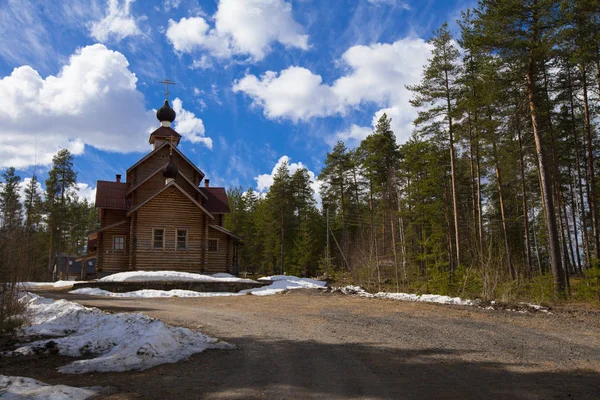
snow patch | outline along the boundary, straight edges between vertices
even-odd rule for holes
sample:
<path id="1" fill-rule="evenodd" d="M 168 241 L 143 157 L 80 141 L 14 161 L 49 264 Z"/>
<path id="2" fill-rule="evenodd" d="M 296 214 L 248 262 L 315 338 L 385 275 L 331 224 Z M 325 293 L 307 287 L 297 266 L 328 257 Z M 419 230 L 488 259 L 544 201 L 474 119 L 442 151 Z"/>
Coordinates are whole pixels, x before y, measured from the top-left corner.
<path id="1" fill-rule="evenodd" d="M 239 278 L 229 274 L 223 274 L 207 275 L 192 273 L 172 271 L 130 271 L 110 275 L 100 279 L 99 281 L 106 282 L 127 282 L 150 281 L 190 281 L 213 282 L 242 282 L 255 283 L 255 281 L 249 279 Z"/>
<path id="2" fill-rule="evenodd" d="M 96 371 L 109 371 L 144 370 L 160 364 L 176 362 L 207 349 L 230 349 L 235 347 L 210 336 L 184 328 L 170 326 L 160 321 L 138 313 L 127 313 L 109 314 L 98 309 L 85 307 L 79 304 L 64 300 L 53 301 L 30 293 L 23 298 L 27 308 L 26 312 L 32 324 L 22 330 L 25 336 L 50 336 L 54 339 L 34 341 L 16 349 L 13 354 L 35 354 L 50 350 L 62 355 L 77 357 L 95 355 L 95 358 L 75 361 L 59 368 L 59 372 L 68 373 L 86 373 Z"/>
<path id="3" fill-rule="evenodd" d="M 183 297 L 206 297 L 229 296 L 239 295 L 238 293 L 222 292 L 201 292 L 186 290 L 174 289 L 169 291 L 148 289 L 122 293 L 117 293 L 95 288 L 82 288 L 68 292 L 74 294 L 97 296 L 114 297 L 137 298 L 160 298 Z"/>
<path id="4" fill-rule="evenodd" d="M 25 289 L 33 289 L 43 287 L 66 288 L 71 287 L 77 283 L 85 283 L 85 281 L 58 281 L 54 282 L 23 282 L 19 284 Z"/>
<path id="5" fill-rule="evenodd" d="M 74 290 L 68 293 L 74 294 L 98 296 L 119 297 L 148 298 L 177 297 L 207 297 L 230 296 L 238 296 L 250 294 L 260 296 L 265 296 L 277 294 L 287 290 L 302 289 L 321 289 L 326 287 L 326 282 L 305 278 L 300 278 L 293 276 L 275 276 L 271 277 L 261 278 L 259 280 L 272 282 L 271 285 L 258 288 L 247 289 L 236 293 L 220 292 L 200 292 L 176 289 L 167 291 L 161 290 L 141 290 L 123 293 L 116 293 L 94 288 L 85 288 Z"/>
<path id="6" fill-rule="evenodd" d="M 373 294 L 367 292 L 359 286 L 344 286 L 346 287 L 335 288 L 334 291 L 338 291 L 344 294 L 351 295 L 357 295 L 362 297 L 373 298 L 397 300 L 401 301 L 422 302 L 471 306 L 476 305 L 478 302 L 471 300 L 465 300 L 458 297 L 451 297 L 442 295 L 426 294 L 421 295 L 404 293 L 396 293 L 380 292 Z"/>
<path id="7" fill-rule="evenodd" d="M 67 400 L 84 400 L 98 395 L 103 389 L 96 387 L 86 388 L 80 388 L 61 385 L 57 385 L 53 386 L 36 380 L 31 378 L 0 375 L 0 398 L 8 400 L 19 399 L 42 400 L 66 399 Z"/>

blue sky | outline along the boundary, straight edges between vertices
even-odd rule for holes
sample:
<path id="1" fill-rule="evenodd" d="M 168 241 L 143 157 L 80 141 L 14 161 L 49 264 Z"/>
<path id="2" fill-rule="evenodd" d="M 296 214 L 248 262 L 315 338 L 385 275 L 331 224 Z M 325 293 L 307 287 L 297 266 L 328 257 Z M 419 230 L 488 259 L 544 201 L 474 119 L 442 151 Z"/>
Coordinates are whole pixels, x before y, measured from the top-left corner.
<path id="1" fill-rule="evenodd" d="M 430 51 L 426 41 L 434 30 L 447 20 L 454 31 L 460 10 L 474 5 L 472 1 L 416 0 L 203 0 L 135 1 L 119 0 L 51 1 L 1 0 L 0 5 L 0 35 L 4 40 L 0 53 L 0 96 L 6 127 L 0 131 L 4 144 L 0 149 L 0 168 L 15 166 L 24 179 L 36 172 L 43 181 L 53 154 L 63 146 L 73 151 L 82 195 L 93 198 L 96 180 L 111 180 L 151 150 L 147 142 L 149 132 L 159 126 L 153 112 L 164 100 L 164 86 L 157 83 L 167 77 L 178 84 L 170 88 L 170 99 L 178 114 L 175 127 L 184 137 L 179 147 L 207 174 L 213 185 L 226 186 L 240 185 L 263 191 L 270 185 L 272 173 L 277 163 L 288 159 L 293 169 L 303 165 L 318 176 L 324 157 L 338 139 L 353 147 L 372 130 L 373 122 L 383 111 L 390 115 L 400 143 L 410 135 L 414 112 L 408 103 L 410 96 L 403 85 L 417 83 Z"/>

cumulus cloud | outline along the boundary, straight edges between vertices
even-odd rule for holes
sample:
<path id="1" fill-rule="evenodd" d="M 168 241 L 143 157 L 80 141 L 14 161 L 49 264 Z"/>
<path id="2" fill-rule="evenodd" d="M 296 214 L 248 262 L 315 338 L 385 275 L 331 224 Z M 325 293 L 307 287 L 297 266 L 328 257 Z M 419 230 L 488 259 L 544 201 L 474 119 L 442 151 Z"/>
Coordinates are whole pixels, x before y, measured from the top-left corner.
<path id="1" fill-rule="evenodd" d="M 375 104 L 383 108 L 374 116 L 374 121 L 385 111 L 393 120 L 393 127 L 400 141 L 406 140 L 410 134 L 410 125 L 416 114 L 415 110 L 408 104 L 411 94 L 404 85 L 419 83 L 423 66 L 430 55 L 431 46 L 419 38 L 404 38 L 390 44 L 377 43 L 367 46 L 360 45 L 351 47 L 343 54 L 339 64 L 350 72 L 330 84 L 322 83 L 322 77 L 305 68 L 293 66 L 278 73 L 269 71 L 259 77 L 249 74 L 233 83 L 234 92 L 243 92 L 251 98 L 254 106 L 262 108 L 266 117 L 272 119 L 289 119 L 295 122 L 308 120 L 311 118 L 345 114 L 364 103 Z M 354 127 L 345 133 L 339 133 L 340 137 L 358 137 L 365 134 L 367 128 Z"/>
<path id="2" fill-rule="evenodd" d="M 136 88 L 137 77 L 129 69 L 129 63 L 122 53 L 109 50 L 101 43 L 77 50 L 57 75 L 44 78 L 30 66 L 22 66 L 14 69 L 11 74 L 0 79 L 0 96 L 3 102 L 3 127 L 0 131 L 0 139 L 4 145 L 0 147 L 0 167 L 24 168 L 36 164 L 47 165 L 51 163 L 53 155 L 62 148 L 66 148 L 76 155 L 82 154 L 86 144 L 99 149 L 123 153 L 149 150 L 148 133 L 159 126 L 153 111 L 145 108 L 143 95 Z M 190 126 L 182 125 L 187 131 L 183 138 L 193 142 L 204 133 L 204 127 L 191 112 L 187 115 L 181 107 L 180 113 Z"/>
<path id="3" fill-rule="evenodd" d="M 92 188 L 89 184 L 79 182 L 75 185 L 77 189 L 75 193 L 76 193 L 80 201 L 84 201 L 82 200 L 85 199 L 90 203 L 95 203 L 96 199 L 96 190 L 97 192 L 96 186 Z"/>
<path id="4" fill-rule="evenodd" d="M 277 42 L 287 47 L 299 48 L 305 50 L 309 48 L 308 35 L 304 34 L 304 28 L 293 19 L 291 4 L 283 0 L 220 0 L 217 11 L 213 17 L 215 22 L 212 28 L 202 16 L 182 18 L 178 21 L 170 20 L 166 35 L 176 51 L 184 53 L 193 53 L 197 51 L 207 51 L 213 56 L 219 58 L 226 58 L 236 55 L 247 55 L 256 61 L 264 58 L 271 50 L 271 44 Z"/>
<path id="5" fill-rule="evenodd" d="M 91 37 L 101 42 L 105 42 L 112 39 L 117 42 L 129 36 L 141 35 L 141 32 L 135 20 L 130 14 L 130 5 L 136 0 L 124 0 L 122 4 L 117 0 L 107 0 L 106 16 L 99 21 L 90 23 L 90 33 Z"/>
<path id="6" fill-rule="evenodd" d="M 291 158 L 286 155 L 284 155 L 277 161 L 270 174 L 263 174 L 259 175 L 254 178 L 257 184 L 256 188 L 259 193 L 265 194 L 273 184 L 275 175 L 279 167 L 287 162 L 290 176 L 300 169 L 306 169 L 310 179 L 310 185 L 314 192 L 314 197 L 319 208 L 321 204 L 320 190 L 321 182 L 316 177 L 315 173 L 309 169 L 301 162 L 290 162 Z"/>
<path id="7" fill-rule="evenodd" d="M 211 150 L 212 148 L 212 139 L 204 136 L 205 132 L 205 128 L 202 120 L 196 117 L 194 113 L 183 109 L 182 101 L 177 97 L 173 102 L 173 108 L 177 114 L 177 117 L 175 121 L 174 129 L 183 136 L 184 140 L 187 140 L 195 144 L 201 143 Z"/>

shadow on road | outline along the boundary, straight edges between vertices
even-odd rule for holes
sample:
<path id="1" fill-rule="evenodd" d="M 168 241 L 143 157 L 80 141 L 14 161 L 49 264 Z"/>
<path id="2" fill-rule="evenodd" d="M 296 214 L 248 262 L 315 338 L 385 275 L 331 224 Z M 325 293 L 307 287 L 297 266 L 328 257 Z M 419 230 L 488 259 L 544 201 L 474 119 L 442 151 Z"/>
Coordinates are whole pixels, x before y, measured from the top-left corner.
<path id="1" fill-rule="evenodd" d="M 149 370 L 123 373 L 99 373 L 76 376 L 59 374 L 54 369 L 65 362 L 65 358 L 24 361 L 20 362 L 15 358 L 3 360 L 3 374 L 29 376 L 51 383 L 78 386 L 104 385 L 117 387 L 120 391 L 135 394 L 132 398 L 165 399 L 223 398 L 232 399 L 265 398 L 301 398 L 444 399 L 597 399 L 600 392 L 600 374 L 590 370 L 573 369 L 549 372 L 536 371 L 537 366 L 521 362 L 512 364 L 474 361 L 480 354 L 467 350 L 450 350 L 434 348 L 412 349 L 399 349 L 364 343 L 330 344 L 312 341 L 262 340 L 248 337 L 237 340 L 238 349 L 230 351 L 212 350 L 194 356 L 188 361 L 156 367 Z"/>

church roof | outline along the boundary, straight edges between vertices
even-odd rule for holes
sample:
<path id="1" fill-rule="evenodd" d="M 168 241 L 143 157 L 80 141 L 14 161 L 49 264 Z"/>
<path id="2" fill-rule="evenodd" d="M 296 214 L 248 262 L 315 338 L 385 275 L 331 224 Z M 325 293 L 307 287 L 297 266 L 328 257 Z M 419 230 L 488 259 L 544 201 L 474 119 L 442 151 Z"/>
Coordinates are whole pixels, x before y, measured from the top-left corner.
<path id="1" fill-rule="evenodd" d="M 160 127 L 153 131 L 150 136 L 149 141 L 152 144 L 156 138 L 170 138 L 171 136 L 178 141 L 180 140 L 182 136 L 173 129 L 171 127 L 161 126 Z"/>
<path id="2" fill-rule="evenodd" d="M 193 203 L 204 212 L 212 219 L 214 219 L 214 217 L 210 211 L 208 210 L 178 185 L 173 181 L 166 185 L 149 197 L 144 201 L 129 211 L 128 210 L 127 216 L 129 216 L 136 211 L 145 205 L 150 201 L 155 198 L 162 193 L 168 188 L 173 187 L 177 189 Z"/>
<path id="3" fill-rule="evenodd" d="M 97 188 L 95 206 L 98 207 L 112 209 L 121 209 L 125 210 L 129 208 L 126 199 L 126 195 L 129 187 L 128 183 L 121 182 L 101 181 L 97 181 Z"/>
<path id="4" fill-rule="evenodd" d="M 163 147 L 172 145 L 168 142 L 166 142 L 161 145 L 145 156 L 132 166 L 127 169 L 127 173 L 133 169 L 161 150 Z M 192 162 L 179 150 L 177 146 L 172 146 L 174 151 L 184 159 L 190 165 L 191 165 L 194 170 L 199 173 L 201 179 L 206 175 Z"/>
<path id="5" fill-rule="evenodd" d="M 204 203 L 205 208 L 211 213 L 216 214 L 230 213 L 230 209 L 225 188 L 221 187 L 200 187 L 200 191 L 206 195 L 207 199 Z"/>

